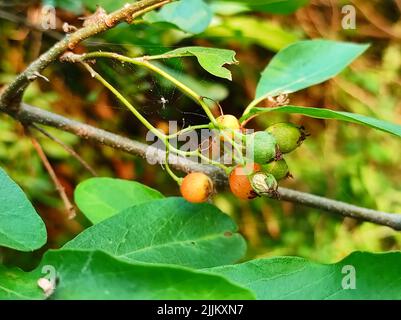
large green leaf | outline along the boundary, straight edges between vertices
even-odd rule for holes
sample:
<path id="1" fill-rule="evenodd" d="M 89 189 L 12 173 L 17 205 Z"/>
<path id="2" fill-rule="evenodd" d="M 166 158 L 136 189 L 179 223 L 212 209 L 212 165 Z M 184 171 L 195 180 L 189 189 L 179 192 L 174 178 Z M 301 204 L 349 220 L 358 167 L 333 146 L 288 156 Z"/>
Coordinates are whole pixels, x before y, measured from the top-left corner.
<path id="1" fill-rule="evenodd" d="M 46 243 L 47 235 L 45 225 L 24 193 L 18 185 L 0 168 L 0 245 L 22 251 L 32 251 L 41 247 Z"/>
<path id="2" fill-rule="evenodd" d="M 158 57 L 162 58 L 164 57 L 169 58 L 178 57 L 195 56 L 200 64 L 205 70 L 214 75 L 218 77 L 225 78 L 231 80 L 232 78 L 231 73 L 228 69 L 224 67 L 226 65 L 235 64 L 238 62 L 235 58 L 235 51 L 224 49 L 204 47 L 184 47 L 164 53 Z"/>
<path id="3" fill-rule="evenodd" d="M 52 267 L 57 273 L 56 289 L 51 297 L 55 299 L 139 299 L 143 300 L 152 299 L 253 299 L 254 295 L 247 289 L 241 287 L 220 276 L 176 266 L 138 263 L 133 263 L 122 261 L 103 252 L 96 251 L 55 250 L 47 252 L 38 268 L 28 274 L 18 270 L 9 270 L 0 273 L 0 299 L 43 299 L 44 295 L 37 286 L 38 279 L 46 276 L 42 271 L 43 266 Z"/>
<path id="4" fill-rule="evenodd" d="M 240 120 L 242 121 L 258 113 L 270 112 L 275 111 L 280 112 L 300 114 L 311 117 L 315 118 L 324 119 L 331 119 L 345 121 L 359 124 L 371 127 L 401 137 L 401 126 L 396 124 L 370 117 L 358 114 L 321 108 L 304 107 L 296 106 L 281 106 L 283 107 L 267 108 L 252 108 L 250 112 Z"/>
<path id="5" fill-rule="evenodd" d="M 220 274 L 254 291 L 259 299 L 401 299 L 401 252 L 395 252 L 379 254 L 355 252 L 336 264 L 327 265 L 314 263 L 301 258 L 291 257 L 282 257 L 254 260 L 241 264 L 229 266 L 225 266 L 209 269 L 209 271 Z M 355 282 L 351 279 L 355 275 Z M 352 289 L 354 283 L 356 288 Z"/>
<path id="6" fill-rule="evenodd" d="M 296 42 L 288 46 L 277 53 L 262 73 L 261 78 L 257 86 L 255 101 L 251 104 L 256 104 L 269 96 L 274 96 L 285 93 L 291 93 L 325 81 L 336 75 L 367 49 L 369 45 L 364 45 L 351 43 L 323 40 L 308 40 Z"/>
<path id="7" fill-rule="evenodd" d="M 243 4 L 245 6 L 255 11 L 264 11 L 276 14 L 289 14 L 295 11 L 301 7 L 307 4 L 309 0 L 218 0 L 215 2 L 226 2 Z"/>
<path id="8" fill-rule="evenodd" d="M 257 5 L 253 4 L 249 5 L 250 8 L 254 10 L 260 11 L 264 11 L 269 12 L 275 14 L 289 14 L 294 12 L 300 8 L 306 5 L 309 1 L 310 0 L 274 0 L 269 2 L 271 2 L 272 3 Z"/>
<path id="9" fill-rule="evenodd" d="M 40 299 L 44 299 L 44 295 L 42 290 L 38 287 L 37 282 L 39 277 L 33 277 L 27 273 L 21 270 L 16 268 L 8 269 L 0 264 L 0 300 L 21 300 Z"/>
<path id="10" fill-rule="evenodd" d="M 113 217 L 87 229 L 65 245 L 64 248 L 88 249 L 99 249 L 110 253 L 117 257 L 128 260 L 158 263 L 167 263 L 202 268 L 232 263 L 243 257 L 246 247 L 244 239 L 237 232 L 237 227 L 231 219 L 214 206 L 207 204 L 192 204 L 181 198 L 167 198 L 161 200 L 157 200 L 128 208 Z"/>
<path id="11" fill-rule="evenodd" d="M 144 20 L 151 23 L 160 22 L 167 22 L 175 25 L 184 31 L 191 33 L 200 33 L 206 29 L 211 21 L 212 17 L 212 12 L 209 6 L 202 0 L 185 0 L 171 3 L 164 6 L 158 11 L 153 11 L 144 15 Z"/>
<path id="12" fill-rule="evenodd" d="M 89 0 L 43 0 L 44 4 L 70 11 L 76 14 L 80 14 L 84 12 L 84 7 L 91 11 L 95 11 L 98 5 L 99 6 L 104 9 L 108 12 L 111 12 L 118 9 L 123 7 L 127 2 L 126 0 L 95 0 L 97 1 Z"/>
<path id="13" fill-rule="evenodd" d="M 125 180 L 104 177 L 100 178 L 93 178 L 86 180 L 78 185 L 74 194 L 75 200 L 79 208 L 91 222 L 95 224 L 108 218 L 114 215 L 118 212 L 134 205 L 139 204 L 153 200 L 163 198 L 163 195 L 158 191 L 137 182 Z"/>
<path id="14" fill-rule="evenodd" d="M 270 50 L 277 51 L 300 39 L 297 33 L 287 30 L 278 24 L 263 18 L 252 16 L 243 15 L 241 16 L 236 16 L 222 17 L 205 31 L 201 36 L 203 38 L 210 38 L 218 40 L 220 42 L 223 40 L 234 41 L 241 44 L 242 47 L 248 45 L 257 44 Z"/>

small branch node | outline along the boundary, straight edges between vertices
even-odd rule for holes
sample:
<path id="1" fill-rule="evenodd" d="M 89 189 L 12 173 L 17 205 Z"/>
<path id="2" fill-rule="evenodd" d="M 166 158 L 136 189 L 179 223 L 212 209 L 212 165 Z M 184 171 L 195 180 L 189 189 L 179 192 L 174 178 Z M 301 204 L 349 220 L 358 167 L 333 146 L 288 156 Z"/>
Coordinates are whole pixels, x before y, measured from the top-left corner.
<path id="1" fill-rule="evenodd" d="M 81 61 L 81 55 L 73 53 L 74 52 L 68 51 L 66 52 L 60 56 L 59 60 L 62 62 L 76 63 Z"/>
<path id="2" fill-rule="evenodd" d="M 27 79 L 30 81 L 33 81 L 37 79 L 38 78 L 40 78 L 46 81 L 47 82 L 49 82 L 49 79 L 43 75 L 38 72 L 39 71 L 35 71 L 32 73 L 27 75 Z"/>
<path id="3" fill-rule="evenodd" d="M 70 33 L 74 32 L 78 30 L 78 28 L 66 22 L 64 22 L 64 24 L 62 26 L 62 30 L 66 33 Z"/>
<path id="4" fill-rule="evenodd" d="M 83 25 L 83 27 L 87 27 L 92 25 L 94 24 L 98 24 L 106 21 L 108 15 L 107 13 L 102 7 L 98 6 L 95 12 L 91 15 L 87 17 L 81 17 L 80 20 L 84 20 Z"/>

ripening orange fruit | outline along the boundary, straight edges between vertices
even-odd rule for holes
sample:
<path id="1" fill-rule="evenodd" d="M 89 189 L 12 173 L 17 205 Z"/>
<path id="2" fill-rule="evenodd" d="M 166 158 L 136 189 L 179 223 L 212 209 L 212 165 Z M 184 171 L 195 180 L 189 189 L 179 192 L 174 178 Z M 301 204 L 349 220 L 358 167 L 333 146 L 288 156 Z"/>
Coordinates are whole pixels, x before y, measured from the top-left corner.
<path id="1" fill-rule="evenodd" d="M 185 176 L 181 183 L 180 190 L 183 197 L 188 201 L 194 203 L 199 203 L 207 201 L 213 192 L 213 183 L 211 179 L 205 174 L 201 172 L 192 172 Z"/>
<path id="2" fill-rule="evenodd" d="M 247 200 L 255 198 L 257 194 L 253 189 L 250 182 L 249 178 L 252 174 L 261 170 L 261 166 L 256 163 L 248 163 L 245 167 L 241 165 L 237 165 L 232 171 L 229 176 L 229 185 L 232 192 L 235 196 L 241 199 L 245 199 Z"/>

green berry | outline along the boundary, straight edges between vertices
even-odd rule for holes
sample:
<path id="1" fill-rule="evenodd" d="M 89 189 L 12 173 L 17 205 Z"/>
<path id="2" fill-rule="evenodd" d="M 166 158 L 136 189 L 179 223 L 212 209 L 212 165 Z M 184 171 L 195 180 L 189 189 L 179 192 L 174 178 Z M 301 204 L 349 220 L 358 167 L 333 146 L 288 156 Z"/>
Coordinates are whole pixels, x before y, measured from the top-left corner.
<path id="1" fill-rule="evenodd" d="M 253 157 L 253 161 L 260 164 L 265 164 L 276 158 L 277 152 L 277 147 L 276 141 L 272 134 L 265 131 L 260 131 L 247 135 L 246 134 L 247 157 Z"/>
<path id="2" fill-rule="evenodd" d="M 266 173 L 272 174 L 276 179 L 276 180 L 280 180 L 289 176 L 289 169 L 287 164 L 285 160 L 281 158 L 281 160 L 271 162 L 267 164 L 262 165 L 262 171 Z"/>
<path id="3" fill-rule="evenodd" d="M 276 139 L 279 150 L 283 153 L 288 153 L 296 149 L 304 141 L 307 136 L 303 127 L 299 127 L 291 123 L 276 123 L 265 130 L 272 134 Z"/>

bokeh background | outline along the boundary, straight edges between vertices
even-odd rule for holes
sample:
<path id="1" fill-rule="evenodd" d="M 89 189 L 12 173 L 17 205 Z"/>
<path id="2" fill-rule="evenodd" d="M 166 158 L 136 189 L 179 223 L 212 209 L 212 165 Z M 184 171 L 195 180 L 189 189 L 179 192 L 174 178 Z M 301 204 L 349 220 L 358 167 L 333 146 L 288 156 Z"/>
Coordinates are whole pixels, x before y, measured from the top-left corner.
<path id="1" fill-rule="evenodd" d="M 292 105 L 322 107 L 363 114 L 401 124 L 401 0 L 354 0 L 350 1 L 312 0 L 304 7 L 290 15 L 247 12 L 237 7 L 214 6 L 215 16 L 207 31 L 194 35 L 186 34 L 170 25 L 138 23 L 134 26 L 122 25 L 82 44 L 76 50 L 80 52 L 99 50 L 120 52 L 129 55 L 154 54 L 178 47 L 194 45 L 228 48 L 236 51 L 239 64 L 229 67 L 233 74 L 232 82 L 213 77 L 200 68 L 193 59 L 175 60 L 164 63 L 169 70 L 207 96 L 219 101 L 225 112 L 239 116 L 253 97 L 260 72 L 278 50 L 297 40 L 320 38 L 372 44 L 370 49 L 336 78 L 289 96 Z M 249 127 L 263 129 L 272 123 L 287 120 L 306 127 L 311 135 L 301 147 L 286 157 L 294 178 L 280 183 L 284 186 L 379 210 L 401 214 L 401 140 L 391 135 L 353 124 L 307 118 L 302 116 L 268 113 L 250 122 Z M 337 261 L 354 250 L 384 251 L 401 249 L 401 234 L 385 227 L 343 218 L 309 208 L 267 199 L 244 202 L 236 199 L 226 190 L 220 190 L 213 200 L 216 205 L 236 220 L 249 245 L 248 258 L 264 256 L 295 255 L 326 263 Z M 74 220 L 68 220 L 61 200 L 22 126 L 7 116 L 0 114 L 0 164 L 29 196 L 48 227 L 49 238 L 47 247 L 33 253 L 20 253 L 0 248 L 0 257 L 5 264 L 29 267 L 37 261 L 46 248 L 57 248 L 90 224 L 81 214 Z M 78 66 L 56 62 L 42 73 L 51 81 L 38 80 L 31 84 L 23 99 L 28 103 L 142 141 L 146 134 L 145 128 L 100 85 Z M 78 27 L 82 25 L 80 17 L 90 15 L 96 1 L 57 1 L 57 29 L 49 32 L 38 29 L 42 2 L 38 1 L 5 1 L 0 1 L 0 82 L 2 86 L 9 82 L 31 62 L 63 35 L 62 24 L 67 22 Z M 206 123 L 199 107 L 170 85 L 143 69 L 104 60 L 97 63 L 96 69 L 122 91 L 152 123 L 163 129 L 169 120 L 176 120 L 182 125 Z M 76 150 L 100 175 L 140 181 L 170 196 L 179 196 L 179 189 L 160 166 L 151 166 L 143 159 L 80 139 L 70 134 L 50 129 L 51 133 Z M 92 175 L 57 144 L 36 133 L 69 197 L 73 199 L 74 187 Z M 351 3 L 356 9 L 356 30 L 346 30 L 341 28 L 341 7 Z M 119 1 L 99 1 L 108 10 L 115 8 Z M 169 101 L 164 105 L 159 102 L 162 96 Z"/>

